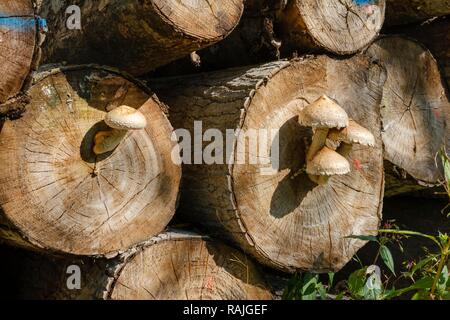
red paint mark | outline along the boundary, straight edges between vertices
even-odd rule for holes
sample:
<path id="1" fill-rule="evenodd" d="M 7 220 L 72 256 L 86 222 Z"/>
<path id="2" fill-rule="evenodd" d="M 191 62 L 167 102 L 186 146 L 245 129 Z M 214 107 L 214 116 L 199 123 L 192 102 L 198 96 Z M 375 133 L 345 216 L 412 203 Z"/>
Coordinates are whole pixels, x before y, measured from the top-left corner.
<path id="1" fill-rule="evenodd" d="M 353 167 L 358 171 L 359 171 L 363 168 L 362 167 L 360 160 L 356 159 L 354 159 L 353 162 Z"/>
<path id="2" fill-rule="evenodd" d="M 210 276 L 211 277 L 208 277 L 205 281 L 204 289 L 205 288 L 209 290 L 213 290 L 214 288 L 214 278 Z"/>
<path id="3" fill-rule="evenodd" d="M 433 111 L 435 118 L 439 119 L 441 118 L 441 114 L 440 110 L 436 109 L 433 109 Z"/>

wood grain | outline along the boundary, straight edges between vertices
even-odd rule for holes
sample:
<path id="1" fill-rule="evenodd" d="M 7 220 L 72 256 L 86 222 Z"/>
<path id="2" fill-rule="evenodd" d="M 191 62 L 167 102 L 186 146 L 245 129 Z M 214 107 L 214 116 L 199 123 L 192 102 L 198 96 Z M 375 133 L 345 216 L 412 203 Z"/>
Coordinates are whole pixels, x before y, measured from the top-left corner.
<path id="1" fill-rule="evenodd" d="M 442 168 L 436 164 L 436 155 L 442 147 L 449 144 L 450 135 L 448 126 L 450 118 L 450 105 L 436 60 L 424 46 L 415 41 L 398 36 L 392 36 L 379 39 L 367 50 L 368 55 L 384 64 L 387 70 L 387 80 L 384 85 L 381 112 L 383 127 L 382 134 L 386 159 L 409 175 L 389 173 L 401 180 L 403 175 L 403 182 L 387 184 L 386 188 L 390 195 L 401 191 L 407 184 L 408 175 L 414 179 L 410 182 L 420 188 L 418 181 L 423 185 L 436 185 L 442 177 Z"/>
<path id="2" fill-rule="evenodd" d="M 83 255 L 101 255 L 127 248 L 162 231 L 174 214 L 180 176 L 180 168 L 172 163 L 170 153 L 175 144 L 171 140 L 172 129 L 157 99 L 133 83 L 119 76 L 100 69 L 80 67 L 63 71 L 59 70 L 44 74 L 28 91 L 31 101 L 26 107 L 26 111 L 20 119 L 6 121 L 0 133 L 0 205 L 9 226 L 16 231 L 11 234 L 11 228 L 0 228 L 0 235 L 16 243 L 27 242 L 46 250 Z M 129 105 L 140 110 L 147 117 L 148 125 L 145 130 L 130 132 L 115 151 L 98 157 L 92 153 L 93 138 L 96 132 L 107 129 L 103 120 L 106 108 L 111 102 Z M 118 102 L 116 92 L 124 92 Z"/>
<path id="3" fill-rule="evenodd" d="M 373 234 L 380 220 L 383 189 L 383 169 L 379 104 L 385 75 L 383 68 L 360 56 L 344 61 L 335 60 L 322 56 L 296 60 L 275 62 L 253 67 L 240 68 L 193 76 L 154 80 L 149 82 L 164 102 L 171 106 L 169 115 L 174 127 L 188 129 L 192 134 L 195 121 L 202 121 L 203 129 L 215 128 L 225 134 L 227 129 L 280 129 L 280 168 L 275 175 L 261 175 L 262 165 L 238 164 L 184 165 L 180 215 L 191 221 L 201 224 L 209 232 L 232 241 L 263 263 L 284 270 L 311 270 L 320 272 L 340 269 L 364 243 L 358 240 L 345 239 L 350 234 Z M 312 133 L 310 128 L 301 127 L 296 120 L 300 110 L 286 107 L 294 98 L 301 99 L 305 105 L 312 102 L 324 93 L 337 100 L 350 116 L 371 131 L 378 141 L 374 149 L 358 147 L 351 152 L 352 173 L 341 177 L 333 177 L 325 186 L 318 186 L 311 182 L 305 173 L 295 174 L 305 166 L 305 140 L 310 143 Z M 237 151 L 234 146 L 234 158 Z"/>

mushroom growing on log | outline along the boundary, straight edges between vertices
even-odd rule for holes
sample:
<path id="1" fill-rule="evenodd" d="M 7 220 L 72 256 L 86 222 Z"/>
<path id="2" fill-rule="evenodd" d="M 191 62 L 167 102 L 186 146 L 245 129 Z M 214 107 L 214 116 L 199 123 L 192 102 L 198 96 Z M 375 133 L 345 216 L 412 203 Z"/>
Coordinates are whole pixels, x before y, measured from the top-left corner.
<path id="1" fill-rule="evenodd" d="M 27 93 L 31 99 L 20 119 L 5 121 L 0 132 L 0 236 L 13 244 L 43 250 L 81 255 L 105 255 L 126 249 L 161 232 L 174 215 L 182 168 L 172 162 L 170 154 L 176 144 L 170 140 L 173 130 L 166 117 L 161 103 L 143 86 L 131 79 L 124 78 L 120 74 L 97 67 L 76 66 L 39 72 Z M 129 133 L 114 151 L 96 156 L 93 151 L 95 133 L 109 129 L 103 121 L 107 110 L 115 105 L 124 105 L 139 109 L 148 123 L 147 128 Z"/>
<path id="2" fill-rule="evenodd" d="M 161 0 L 140 1 L 136 0 L 106 0 L 102 1 L 80 0 L 64 0 L 60 1 L 43 1 L 39 13 L 48 19 L 49 33 L 43 51 L 44 61 L 48 63 L 66 61 L 70 63 L 97 63 L 114 66 L 135 75 L 141 75 L 170 62 L 189 55 L 192 52 L 211 45 L 225 38 L 239 22 L 243 9 L 243 0 L 197 0 L 193 1 Z M 66 26 L 66 8 L 75 5 L 80 6 L 81 30 L 69 30 Z"/>
<path id="3" fill-rule="evenodd" d="M 383 127 L 382 134 L 385 152 L 385 159 L 395 166 L 386 165 L 386 196 L 413 191 L 428 186 L 437 185 L 442 177 L 442 168 L 436 164 L 436 155 L 443 146 L 449 146 L 450 138 L 450 105 L 439 69 L 435 59 L 425 47 L 415 41 L 398 36 L 391 36 L 379 39 L 368 49 L 367 54 L 373 59 L 380 61 L 387 68 L 387 79 L 384 86 L 381 108 L 382 123 Z"/>
<path id="4" fill-rule="evenodd" d="M 386 25 L 390 26 L 395 25 L 404 25 L 422 21 L 432 18 L 442 16 L 450 15 L 450 0 L 386 0 Z"/>
<path id="5" fill-rule="evenodd" d="M 183 231 L 172 230 L 157 236 L 111 260 L 101 259 L 79 259 L 42 256 L 34 253 L 7 250 L 3 249 L 1 271 L 7 274 L 12 288 L 3 286 L 2 290 L 10 290 L 11 298 L 32 299 L 103 299 L 126 300 L 267 300 L 272 298 L 264 280 L 257 267 L 249 258 L 237 250 L 205 237 Z M 71 274 L 76 269 L 80 270 L 81 283 L 77 283 Z M 79 284 L 79 290 L 71 287 Z"/>
<path id="6" fill-rule="evenodd" d="M 231 69 L 212 73 L 148 81 L 162 100 L 170 106 L 169 116 L 180 138 L 180 146 L 185 145 L 190 135 L 198 142 L 204 132 L 209 141 L 213 132 L 220 146 L 221 136 L 230 138 L 226 152 L 215 152 L 216 160 L 213 164 L 188 164 L 193 152 L 194 160 L 201 160 L 202 150 L 183 150 L 184 166 L 179 216 L 201 224 L 210 232 L 233 241 L 264 264 L 288 271 L 301 270 L 324 271 L 341 269 L 365 242 L 344 237 L 354 234 L 374 234 L 380 221 L 383 191 L 383 165 L 380 129 L 379 105 L 385 76 L 384 68 L 364 57 L 357 56 L 347 60 L 337 60 L 324 56 L 269 63 L 253 67 Z M 359 147 L 353 149 L 348 159 L 352 166 L 350 174 L 331 177 L 325 185 L 318 185 L 310 180 L 305 171 L 307 150 L 312 136 L 312 129 L 299 124 L 298 118 L 303 108 L 324 94 L 339 103 L 351 118 L 356 120 L 376 136 L 375 148 Z M 249 138 L 251 131 L 259 132 L 262 142 L 256 150 L 242 150 L 242 138 Z M 237 159 L 245 157 L 246 161 L 242 163 Z M 267 142 L 273 140 L 273 147 Z M 266 137 L 275 134 L 273 139 Z"/>
<path id="7" fill-rule="evenodd" d="M 40 58 L 40 51 L 39 46 L 44 39 L 43 26 L 41 24 L 42 20 L 35 16 L 33 4 L 32 0 L 17 0 L 13 1 L 1 1 L 0 6 L 0 42 L 2 45 L 0 57 L 0 64 L 2 68 L 2 75 L 0 78 L 0 117 L 9 115 L 15 113 L 17 104 L 24 103 L 24 98 L 21 94 L 27 87 L 30 74 L 36 68 Z"/>

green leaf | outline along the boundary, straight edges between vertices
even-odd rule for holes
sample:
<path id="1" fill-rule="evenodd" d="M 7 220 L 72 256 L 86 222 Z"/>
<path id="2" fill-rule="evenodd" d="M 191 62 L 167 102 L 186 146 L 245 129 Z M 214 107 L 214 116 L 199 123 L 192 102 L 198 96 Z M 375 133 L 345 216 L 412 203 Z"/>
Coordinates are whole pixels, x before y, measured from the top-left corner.
<path id="1" fill-rule="evenodd" d="M 359 298 L 363 297 L 363 289 L 365 284 L 366 276 L 366 268 L 365 268 L 354 271 L 349 277 L 348 280 L 348 288 L 353 297 Z"/>
<path id="2" fill-rule="evenodd" d="M 438 291 L 443 292 L 445 292 L 447 287 L 447 283 L 449 279 L 449 274 L 447 266 L 444 266 L 438 280 L 437 287 Z"/>
<path id="3" fill-rule="evenodd" d="M 376 236 L 366 235 L 351 235 L 346 237 L 346 238 L 357 239 L 365 241 L 371 241 L 375 242 L 377 241 L 377 237 Z"/>
<path id="4" fill-rule="evenodd" d="M 380 255 L 384 263 L 389 269 L 393 274 L 394 276 L 396 275 L 395 270 L 394 262 L 393 257 L 388 247 L 387 247 L 383 245 L 383 246 L 380 247 Z"/>
<path id="5" fill-rule="evenodd" d="M 418 232 L 406 230 L 401 230 L 385 229 L 381 229 L 377 231 L 380 233 L 397 234 L 404 235 L 417 236 L 426 238 L 432 241 L 437 244 L 440 249 L 442 250 L 442 247 L 440 243 L 436 237 L 426 234 Z"/>
<path id="6" fill-rule="evenodd" d="M 421 260 L 415 265 L 411 271 L 411 276 L 415 276 L 414 275 L 417 271 L 422 269 L 424 267 L 434 259 L 436 258 L 436 255 L 433 255 Z"/>
<path id="7" fill-rule="evenodd" d="M 411 299 L 412 300 L 430 300 L 430 296 L 428 292 L 426 291 L 421 291 L 423 290 L 416 292 Z"/>
<path id="8" fill-rule="evenodd" d="M 328 275 L 328 285 L 330 289 L 332 287 L 334 282 L 334 278 L 335 274 L 331 272 L 329 272 Z"/>
<path id="9" fill-rule="evenodd" d="M 434 279 L 431 277 L 427 276 L 415 282 L 411 287 L 415 288 L 416 289 L 422 289 L 427 290 L 431 289 Z"/>
<path id="10" fill-rule="evenodd" d="M 378 274 L 376 273 L 372 273 L 374 274 L 370 275 L 365 284 L 363 289 L 363 293 L 364 299 L 369 300 L 380 300 L 382 296 L 383 289 L 381 280 Z"/>
<path id="11" fill-rule="evenodd" d="M 339 300 L 338 301 L 343 299 L 345 295 L 345 293 L 344 292 L 340 292 L 335 298 L 335 300 Z"/>
<path id="12" fill-rule="evenodd" d="M 317 291 L 319 294 L 322 300 L 326 300 L 327 298 L 327 293 L 325 288 L 323 284 L 319 283 L 317 286 Z"/>
<path id="13" fill-rule="evenodd" d="M 449 158 L 446 154 L 445 150 L 442 150 L 441 152 L 441 156 L 444 169 L 444 173 L 447 186 L 448 190 L 450 189 L 450 162 Z"/>

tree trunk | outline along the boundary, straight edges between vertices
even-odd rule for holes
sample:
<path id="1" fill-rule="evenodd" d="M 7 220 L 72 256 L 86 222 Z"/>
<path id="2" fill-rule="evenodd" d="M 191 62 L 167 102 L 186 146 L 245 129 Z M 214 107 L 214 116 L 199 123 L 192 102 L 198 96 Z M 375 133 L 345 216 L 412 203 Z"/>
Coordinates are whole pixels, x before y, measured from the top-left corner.
<path id="1" fill-rule="evenodd" d="M 115 66 L 136 75 L 141 75 L 170 62 L 188 55 L 192 52 L 213 44 L 221 40 L 229 34 L 239 22 L 243 9 L 243 0 L 232 0 L 228 1 L 208 0 L 183 1 L 175 0 L 149 0 L 144 2 L 136 0 L 112 0 L 100 1 L 78 0 L 44 1 L 41 8 L 41 15 L 47 18 L 49 23 L 49 36 L 44 48 L 44 57 L 46 62 L 54 62 L 67 61 L 71 63 L 98 63 Z M 67 16 L 64 11 L 71 5 L 78 5 L 81 9 L 81 30 L 69 30 L 66 26 Z"/>
<path id="2" fill-rule="evenodd" d="M 17 0 L 15 1 L 3 1 L 0 4 L 0 41 L 2 45 L 0 57 L 0 63 L 2 74 L 0 78 L 0 118 L 12 112 L 14 103 L 21 101 L 20 93 L 26 89 L 30 73 L 36 68 L 40 57 L 39 50 L 39 44 L 43 39 L 43 35 L 39 30 L 39 21 L 35 15 L 32 0 Z"/>
<path id="3" fill-rule="evenodd" d="M 14 244 L 37 249 L 84 255 L 103 255 L 123 249 L 157 234 L 164 229 L 174 214 L 182 169 L 171 161 L 170 153 L 175 144 L 171 140 L 172 128 L 161 108 L 160 102 L 143 87 L 122 77 L 118 74 L 94 67 L 68 67 L 40 72 L 27 93 L 31 100 L 20 119 L 5 121 L 0 133 L 0 212 L 0 236 Z M 115 151 L 96 157 L 92 151 L 94 135 L 99 131 L 108 129 L 104 122 L 105 108 L 123 104 L 139 109 L 149 121 L 146 130 L 130 131 Z"/>
<path id="4" fill-rule="evenodd" d="M 341 55 L 351 54 L 362 50 L 376 38 L 384 22 L 385 4 L 385 0 L 363 0 L 359 1 L 347 0 L 291 0 L 281 14 L 279 19 L 282 36 L 287 46 L 293 48 L 303 50 L 315 50 L 319 49 L 329 51 Z"/>
<path id="5" fill-rule="evenodd" d="M 244 255 L 236 250 L 205 237 L 182 231 L 171 231 L 152 238 L 141 245 L 111 260 L 100 260 L 65 258 L 51 258 L 27 252 L 6 252 L 1 268 L 3 275 L 9 276 L 14 298 L 37 299 L 98 299 L 131 300 L 240 300 L 272 299 L 271 294 L 255 264 Z M 71 290 L 66 283 L 74 284 L 67 271 L 69 266 L 79 266 L 81 273 L 81 285 L 79 290 Z M 3 290 L 9 290 L 3 286 Z"/>
<path id="6" fill-rule="evenodd" d="M 450 0 L 386 0 L 386 25 L 403 25 L 426 20 L 435 17 L 449 15 L 450 13 Z"/>
<path id="7" fill-rule="evenodd" d="M 150 81 L 152 86 L 170 107 L 170 118 L 175 128 L 187 128 L 197 141 L 202 132 L 194 132 L 194 121 L 202 121 L 203 131 L 215 128 L 230 139 L 228 130 L 241 130 L 241 137 L 259 129 L 260 137 L 259 156 L 255 150 L 242 150 L 233 138 L 227 145 L 226 164 L 220 164 L 220 158 L 213 164 L 185 165 L 180 214 L 193 221 L 201 223 L 215 234 L 232 240 L 263 263 L 283 270 L 292 271 L 297 269 L 318 271 L 339 270 L 365 242 L 344 237 L 353 234 L 373 234 L 380 220 L 383 189 L 383 169 L 380 133 L 379 105 L 385 70 L 360 56 L 342 62 L 323 56 L 295 60 L 275 62 L 251 68 L 231 69 L 215 73 Z M 323 94 L 335 98 L 348 112 L 350 116 L 373 132 L 377 140 L 376 148 L 357 148 L 350 154 L 353 170 L 351 174 L 331 178 L 328 184 L 319 186 L 312 182 L 304 172 L 306 147 L 304 142 L 312 137 L 310 128 L 301 127 L 297 121 L 299 110 L 288 103 L 296 98 L 305 105 Z M 280 161 L 266 164 L 265 160 L 277 157 L 268 152 L 277 150 L 263 143 L 264 137 L 277 132 L 280 143 Z M 243 155 L 254 158 L 242 164 L 236 160 Z M 197 150 L 193 151 L 197 157 L 202 154 Z M 216 151 L 223 162 L 223 155 Z M 181 135 L 186 132 L 176 131 Z"/>
<path id="8" fill-rule="evenodd" d="M 404 170 L 404 173 L 386 172 L 393 179 L 386 179 L 386 194 L 391 195 L 411 191 L 410 187 L 422 188 L 422 186 L 437 185 L 442 177 L 442 167 L 437 165 L 436 156 L 439 151 L 444 145 L 448 146 L 450 141 L 450 106 L 436 61 L 428 50 L 417 42 L 397 36 L 379 38 L 368 50 L 367 54 L 373 59 L 380 61 L 387 68 L 387 79 L 384 86 L 381 112 L 383 128 L 382 135 L 385 152 L 385 159 L 400 169 Z M 386 167 L 388 170 L 396 167 Z"/>

